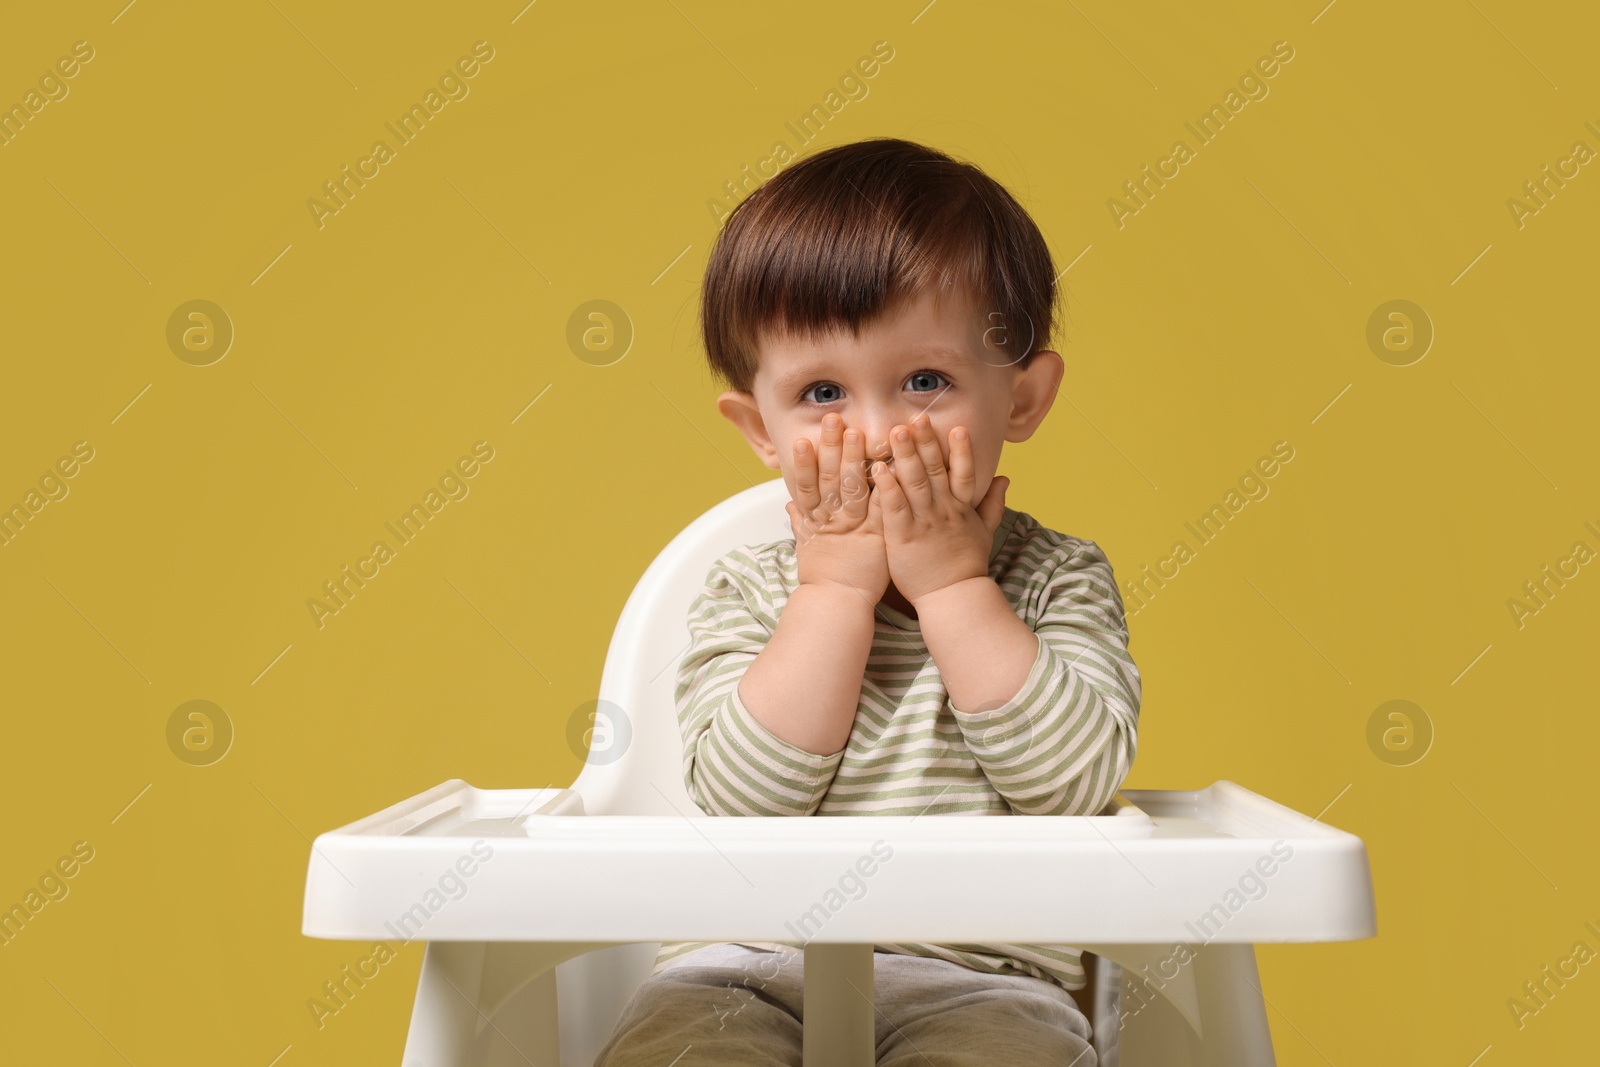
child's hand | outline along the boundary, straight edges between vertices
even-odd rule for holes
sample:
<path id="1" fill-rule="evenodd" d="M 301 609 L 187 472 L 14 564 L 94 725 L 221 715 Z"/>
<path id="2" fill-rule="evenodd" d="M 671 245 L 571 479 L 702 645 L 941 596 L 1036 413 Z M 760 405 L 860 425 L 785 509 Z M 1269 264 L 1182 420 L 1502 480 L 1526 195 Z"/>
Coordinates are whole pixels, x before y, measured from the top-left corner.
<path id="1" fill-rule="evenodd" d="M 898 425 L 889 433 L 894 469 L 880 462 L 873 467 L 873 495 L 880 503 L 889 571 L 895 586 L 914 607 L 918 598 L 961 581 L 987 575 L 992 539 L 1002 516 L 1009 478 L 993 478 L 984 499 L 974 507 L 971 500 L 975 484 L 970 436 L 964 427 L 954 427 L 950 434 L 950 464 L 946 468 L 936 436 L 925 413 L 914 418 L 910 429 Z"/>
<path id="2" fill-rule="evenodd" d="M 863 434 L 858 430 L 843 431 L 843 419 L 832 412 L 823 419 L 820 454 L 804 436 L 795 442 L 794 454 L 797 500 L 785 504 L 796 539 L 798 577 L 801 584 L 823 584 L 851 587 L 875 606 L 886 590 L 889 578 L 881 515 L 873 501 L 864 475 L 865 449 Z"/>

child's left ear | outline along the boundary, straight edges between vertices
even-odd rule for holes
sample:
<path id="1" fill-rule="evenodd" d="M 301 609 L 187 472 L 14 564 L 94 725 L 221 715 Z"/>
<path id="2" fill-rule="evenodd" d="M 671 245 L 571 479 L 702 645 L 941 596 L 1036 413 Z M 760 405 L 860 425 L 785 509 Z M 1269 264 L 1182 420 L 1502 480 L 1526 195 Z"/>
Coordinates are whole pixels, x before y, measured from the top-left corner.
<path id="1" fill-rule="evenodd" d="M 752 450 L 771 470 L 780 470 L 778 463 L 778 449 L 772 442 L 772 435 L 767 432 L 767 424 L 761 417 L 761 410 L 753 394 L 731 389 L 717 397 L 717 409 L 725 419 L 737 426 Z"/>
<path id="2" fill-rule="evenodd" d="M 1059 353 L 1051 350 L 1041 350 L 1034 353 L 1027 365 L 1016 372 L 1012 387 L 1012 406 L 1006 427 L 1005 440 L 1009 442 L 1022 442 L 1030 438 L 1052 407 L 1064 374 L 1064 363 Z"/>

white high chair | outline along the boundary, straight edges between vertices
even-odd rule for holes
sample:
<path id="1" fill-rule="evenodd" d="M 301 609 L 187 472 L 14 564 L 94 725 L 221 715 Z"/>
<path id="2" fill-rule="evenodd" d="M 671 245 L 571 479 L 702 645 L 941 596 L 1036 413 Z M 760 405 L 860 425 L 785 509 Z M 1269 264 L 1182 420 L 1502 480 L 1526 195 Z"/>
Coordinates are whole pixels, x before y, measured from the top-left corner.
<path id="1" fill-rule="evenodd" d="M 804 944 L 804 1067 L 873 1067 L 873 943 L 1066 943 L 1092 953 L 1093 1023 L 1100 1067 L 1261 1067 L 1275 1063 L 1252 944 L 1352 940 L 1376 934 L 1366 849 L 1360 840 L 1223 780 L 1198 791 L 1128 790 L 1098 815 L 1065 817 L 868 816 L 758 819 L 703 816 L 687 796 L 673 695 L 677 664 L 688 645 L 687 613 L 714 559 L 734 546 L 788 538 L 782 478 L 734 494 L 690 524 L 654 560 L 629 597 L 609 645 L 586 765 L 569 788 L 482 790 L 455 779 L 316 839 L 308 867 L 302 932 L 311 937 L 354 940 L 425 940 L 426 948 L 403 1060 L 404 1067 L 590 1067 L 663 941 L 801 941 L 793 922 L 821 908 L 822 924 Z M 868 889 L 834 911 L 823 899 L 852 870 Z M 877 841 L 892 847 L 892 858 L 872 862 Z"/>

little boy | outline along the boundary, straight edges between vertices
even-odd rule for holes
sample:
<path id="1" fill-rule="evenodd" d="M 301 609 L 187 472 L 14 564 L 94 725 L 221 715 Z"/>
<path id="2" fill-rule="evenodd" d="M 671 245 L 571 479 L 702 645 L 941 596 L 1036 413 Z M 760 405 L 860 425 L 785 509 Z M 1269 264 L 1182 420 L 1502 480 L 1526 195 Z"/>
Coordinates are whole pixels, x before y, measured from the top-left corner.
<path id="1" fill-rule="evenodd" d="M 1099 812 L 1122 785 L 1134 757 L 1141 686 L 1112 569 L 1097 543 L 1053 531 L 1003 504 L 1009 479 L 994 477 L 1003 443 L 1027 441 L 1050 410 L 1064 370 L 1060 355 L 1045 348 L 1055 323 L 1056 273 L 1044 239 L 1020 204 L 982 171 L 921 145 L 885 137 L 823 150 L 775 176 L 733 210 L 710 256 L 700 312 L 711 369 L 732 387 L 717 403 L 768 467 L 783 472 L 794 539 L 736 549 L 715 562 L 689 616 L 691 643 L 675 688 L 688 793 L 704 813 L 718 815 L 1073 815 Z M 881 944 L 874 947 L 878 1064 L 1094 1065 L 1089 1026 L 1070 992 L 1086 985 L 1078 951 L 1059 944 Z M 652 973 L 630 1002 L 595 1066 L 801 1063 L 801 944 L 664 943 Z"/>

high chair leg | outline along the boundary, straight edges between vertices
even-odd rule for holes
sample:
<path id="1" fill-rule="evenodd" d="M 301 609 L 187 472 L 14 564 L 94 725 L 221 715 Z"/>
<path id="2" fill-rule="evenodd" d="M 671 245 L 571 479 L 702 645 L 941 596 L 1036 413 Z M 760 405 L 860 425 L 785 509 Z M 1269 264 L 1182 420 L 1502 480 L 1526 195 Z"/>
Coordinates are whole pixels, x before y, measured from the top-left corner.
<path id="1" fill-rule="evenodd" d="M 485 1067 L 489 1064 L 512 1063 L 554 1067 L 560 1063 L 555 964 L 599 946 L 584 944 L 445 942 L 427 942 L 403 1060 L 403 1067 Z"/>
<path id="2" fill-rule="evenodd" d="M 1179 966 L 1170 947 L 1143 944 L 1078 946 L 1100 957 L 1096 965 L 1112 960 L 1121 966 L 1123 988 L 1115 1019 L 1096 1012 L 1097 1048 L 1104 1039 L 1115 1051 L 1115 1063 L 1127 1067 L 1275 1067 L 1275 1059 L 1252 944 L 1209 944 L 1190 946 L 1193 956 Z M 1103 1030 L 1116 1027 L 1115 1036 Z"/>
<path id="3" fill-rule="evenodd" d="M 1275 1059 L 1253 946 L 1248 944 L 1208 944 L 1198 950 L 1194 962 L 1200 1014 L 1199 1028 L 1203 1041 L 1206 1067 L 1275 1067 Z"/>

